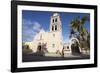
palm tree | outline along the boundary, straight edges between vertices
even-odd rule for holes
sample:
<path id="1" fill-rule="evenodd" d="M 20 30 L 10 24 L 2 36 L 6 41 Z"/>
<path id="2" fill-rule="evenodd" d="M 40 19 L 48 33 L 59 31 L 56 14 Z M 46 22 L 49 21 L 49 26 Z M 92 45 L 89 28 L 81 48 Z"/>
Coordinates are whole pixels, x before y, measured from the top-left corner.
<path id="1" fill-rule="evenodd" d="M 79 17 L 77 17 L 73 19 L 70 24 L 71 24 L 70 27 L 71 27 L 70 38 L 73 37 L 78 36 L 76 35 L 77 31 L 79 31 L 80 20 Z"/>
<path id="2" fill-rule="evenodd" d="M 89 20 L 87 16 L 85 16 L 81 18 L 79 16 L 75 18 L 74 17 L 74 21 L 73 19 L 70 24 L 71 24 L 70 28 L 71 26 L 71 30 L 70 35 L 71 35 L 73 35 L 71 34 L 76 35 L 77 32 L 79 34 L 76 36 L 80 38 L 78 38 L 80 43 L 81 48 L 83 48 L 87 45 L 85 44 L 88 44 L 88 49 L 89 47 L 89 43 L 90 45 L 89 38 L 89 34 L 85 28 L 84 26 L 86 21 L 88 21 Z M 71 36 L 69 36 L 71 37 L 73 36 Z M 73 32 L 73 33 L 72 34 L 72 32 Z M 88 36 L 87 37 L 87 35 L 88 35 Z"/>
<path id="3" fill-rule="evenodd" d="M 74 33 L 76 33 L 72 28 L 71 30 L 69 38 L 70 36 L 70 38 L 75 36 L 76 34 Z"/>
<path id="4" fill-rule="evenodd" d="M 80 20 L 79 16 L 77 17 L 73 20 L 71 22 L 71 27 L 75 32 L 79 30 Z"/>

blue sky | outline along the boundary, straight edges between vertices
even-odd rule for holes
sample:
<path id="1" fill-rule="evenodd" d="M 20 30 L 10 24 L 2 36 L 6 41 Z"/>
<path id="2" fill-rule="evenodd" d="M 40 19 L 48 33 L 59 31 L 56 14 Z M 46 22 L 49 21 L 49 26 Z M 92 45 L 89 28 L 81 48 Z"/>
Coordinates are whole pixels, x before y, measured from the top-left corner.
<path id="1" fill-rule="evenodd" d="M 29 41 L 33 40 L 34 36 L 42 29 L 46 30 L 44 31 L 49 31 L 50 19 L 50 18 L 53 14 L 54 13 L 56 12 L 41 11 L 35 11 L 23 10 L 22 13 L 22 37 L 23 41 Z M 80 16 L 81 19 L 83 16 L 91 16 L 87 13 L 75 13 L 61 12 L 57 12 L 55 13 L 59 13 L 61 18 L 62 26 L 62 30 L 63 38 L 64 42 L 68 42 L 69 38 L 70 30 L 70 24 L 71 20 L 78 16 Z M 90 22 L 88 21 L 86 22 L 84 27 L 90 32 Z"/>

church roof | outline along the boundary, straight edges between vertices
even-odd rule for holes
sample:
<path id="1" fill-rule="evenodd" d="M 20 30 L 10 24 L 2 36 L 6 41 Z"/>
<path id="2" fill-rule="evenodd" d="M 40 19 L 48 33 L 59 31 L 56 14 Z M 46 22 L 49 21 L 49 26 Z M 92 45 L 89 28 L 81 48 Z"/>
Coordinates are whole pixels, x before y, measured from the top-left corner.
<path id="1" fill-rule="evenodd" d="M 39 34 L 44 33 L 45 33 L 45 30 L 43 29 L 41 29 L 39 33 Z"/>
<path id="2" fill-rule="evenodd" d="M 39 39 L 40 35 L 46 32 L 45 31 L 44 29 L 41 29 L 40 32 L 35 35 L 34 40 Z"/>

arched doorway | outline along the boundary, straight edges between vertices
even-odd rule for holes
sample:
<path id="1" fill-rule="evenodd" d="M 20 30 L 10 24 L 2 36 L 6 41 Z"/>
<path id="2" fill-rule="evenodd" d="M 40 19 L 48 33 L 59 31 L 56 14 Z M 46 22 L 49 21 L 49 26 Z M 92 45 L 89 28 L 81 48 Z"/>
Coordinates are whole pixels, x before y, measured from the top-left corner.
<path id="1" fill-rule="evenodd" d="M 42 46 L 40 42 L 37 47 L 37 52 L 41 52 L 42 50 Z"/>
<path id="2" fill-rule="evenodd" d="M 79 42 L 77 38 L 72 38 L 70 42 L 70 46 L 72 53 L 72 55 L 80 55 L 81 54 L 79 46 Z"/>
<path id="3" fill-rule="evenodd" d="M 40 53 L 47 53 L 48 51 L 46 47 L 46 44 L 48 43 L 39 43 L 37 48 L 37 52 Z"/>

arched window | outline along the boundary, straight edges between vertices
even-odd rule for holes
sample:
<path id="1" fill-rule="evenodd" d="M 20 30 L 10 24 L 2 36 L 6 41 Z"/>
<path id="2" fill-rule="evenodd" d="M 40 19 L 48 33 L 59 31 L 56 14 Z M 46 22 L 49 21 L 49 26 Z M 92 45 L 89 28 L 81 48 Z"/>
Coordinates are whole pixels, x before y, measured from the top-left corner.
<path id="1" fill-rule="evenodd" d="M 40 36 L 40 41 L 42 38 L 42 33 Z"/>
<path id="2" fill-rule="evenodd" d="M 52 26 L 52 31 L 54 31 L 54 26 Z"/>
<path id="3" fill-rule="evenodd" d="M 57 30 L 57 25 L 55 25 L 55 30 Z"/>
<path id="4" fill-rule="evenodd" d="M 53 37 L 55 37 L 55 34 L 53 34 Z"/>
<path id="5" fill-rule="evenodd" d="M 54 19 L 53 18 L 52 23 L 54 23 Z"/>
<path id="6" fill-rule="evenodd" d="M 69 49 L 69 46 L 67 46 L 67 49 Z"/>
<path id="7" fill-rule="evenodd" d="M 53 49 L 55 46 L 55 44 L 52 44 Z"/>
<path id="8" fill-rule="evenodd" d="M 57 22 L 57 18 L 56 17 L 55 22 Z"/>

